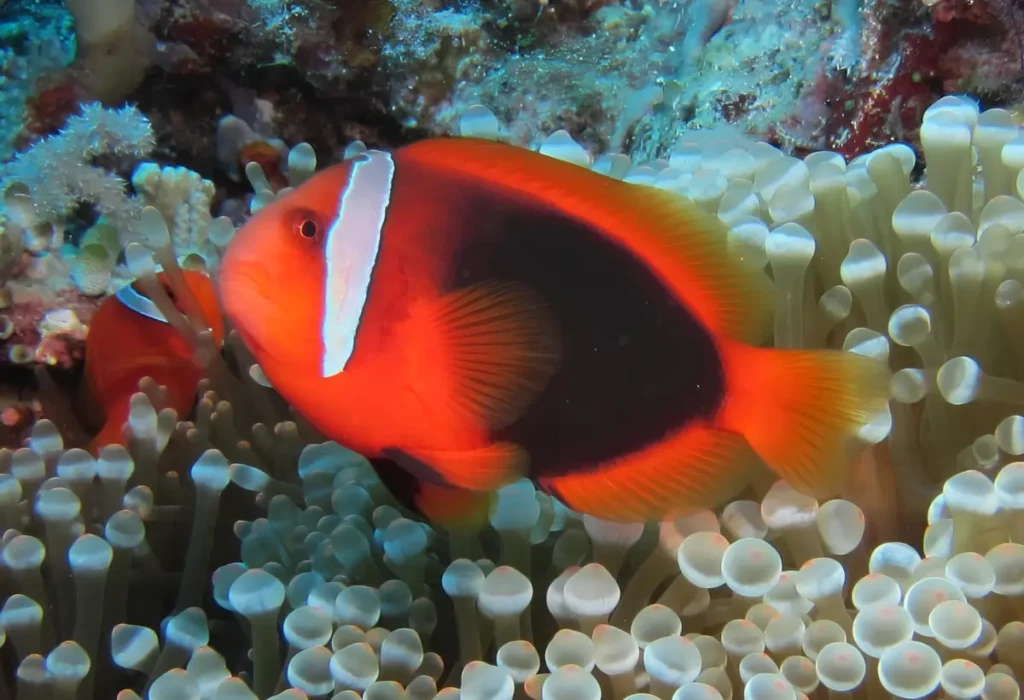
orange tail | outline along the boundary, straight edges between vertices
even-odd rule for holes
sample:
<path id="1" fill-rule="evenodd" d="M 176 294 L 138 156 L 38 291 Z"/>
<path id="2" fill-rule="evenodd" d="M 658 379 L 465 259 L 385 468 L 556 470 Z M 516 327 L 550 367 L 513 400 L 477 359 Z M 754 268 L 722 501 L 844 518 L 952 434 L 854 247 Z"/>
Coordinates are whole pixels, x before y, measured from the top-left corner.
<path id="1" fill-rule="evenodd" d="M 112 406 L 122 407 L 118 410 L 111 410 L 110 406 L 106 406 L 106 415 L 104 425 L 100 431 L 89 444 L 88 451 L 95 456 L 98 456 L 100 450 L 107 445 L 115 444 L 126 445 L 127 443 L 124 433 L 124 426 L 128 418 L 128 399 L 120 401 L 112 402 Z"/>
<path id="2" fill-rule="evenodd" d="M 873 359 L 847 352 L 834 351 L 761 349 L 727 341 L 722 348 L 728 383 L 728 395 L 718 422 L 722 428 L 740 433 L 777 474 L 796 488 L 819 498 L 833 496 L 843 485 L 849 463 L 857 450 L 864 446 L 856 438 L 857 431 L 884 410 L 889 399 L 889 370 L 885 365 Z"/>

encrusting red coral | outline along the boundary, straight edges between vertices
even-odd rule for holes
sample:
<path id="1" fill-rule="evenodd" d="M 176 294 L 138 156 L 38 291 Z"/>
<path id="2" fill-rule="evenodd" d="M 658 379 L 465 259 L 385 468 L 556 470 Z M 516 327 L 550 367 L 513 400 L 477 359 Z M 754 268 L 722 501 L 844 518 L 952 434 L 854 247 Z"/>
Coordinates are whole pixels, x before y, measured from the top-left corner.
<path id="1" fill-rule="evenodd" d="M 57 131 L 78 108 L 82 96 L 77 81 L 62 75 L 56 84 L 49 84 L 45 87 L 37 86 L 38 92 L 26 103 L 23 130 L 33 136 L 44 136 Z"/>
<path id="2" fill-rule="evenodd" d="M 944 93 L 967 93 L 1001 102 L 1018 101 L 1024 92 L 1024 9 L 1009 0 L 927 0 L 923 3 L 893 3 L 888 0 L 866 0 L 864 11 L 865 23 L 861 37 L 863 56 L 858 70 L 839 70 L 825 63 L 814 81 L 804 91 L 795 114 L 778 126 L 775 138 L 797 148 L 829 148 L 851 157 L 895 140 L 916 144 L 918 127 L 925 108 Z M 826 55 L 833 49 L 828 43 L 823 49 Z"/>

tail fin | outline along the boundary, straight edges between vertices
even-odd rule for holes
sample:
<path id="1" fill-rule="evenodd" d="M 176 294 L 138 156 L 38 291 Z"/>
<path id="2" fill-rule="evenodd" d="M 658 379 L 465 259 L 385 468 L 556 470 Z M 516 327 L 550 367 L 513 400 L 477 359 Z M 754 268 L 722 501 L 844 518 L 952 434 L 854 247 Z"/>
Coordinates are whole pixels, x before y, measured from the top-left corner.
<path id="1" fill-rule="evenodd" d="M 102 448 L 112 444 L 127 445 L 127 441 L 124 430 L 124 425 L 127 419 L 126 415 L 123 420 L 115 418 L 107 421 L 101 430 L 91 441 L 87 449 L 94 457 L 99 455 Z"/>
<path id="2" fill-rule="evenodd" d="M 723 347 L 728 387 L 726 403 L 718 420 L 719 426 L 742 434 L 756 451 L 780 477 L 798 489 L 819 498 L 833 496 L 843 484 L 849 464 L 860 444 L 856 439 L 857 431 L 884 410 L 889 399 L 889 370 L 883 363 L 860 355 L 838 351 L 761 349 L 727 341 Z"/>
<path id="3" fill-rule="evenodd" d="M 112 444 L 127 445 L 127 438 L 125 432 L 125 424 L 128 419 L 129 407 L 129 400 L 127 396 L 109 402 L 102 410 L 104 422 L 99 432 L 92 438 L 87 449 L 94 456 L 98 456 L 101 449 L 106 446 Z"/>

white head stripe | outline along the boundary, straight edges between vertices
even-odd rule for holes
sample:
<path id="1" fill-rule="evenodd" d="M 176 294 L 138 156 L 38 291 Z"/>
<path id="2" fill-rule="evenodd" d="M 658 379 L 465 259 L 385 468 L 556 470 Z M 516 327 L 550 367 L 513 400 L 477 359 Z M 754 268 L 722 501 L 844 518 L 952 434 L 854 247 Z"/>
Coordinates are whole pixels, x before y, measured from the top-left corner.
<path id="1" fill-rule="evenodd" d="M 323 323 L 321 333 L 323 345 L 322 377 L 336 376 L 344 370 L 354 350 L 357 331 L 367 299 L 372 274 L 378 255 L 383 227 L 390 199 L 395 166 L 390 154 L 378 151 L 368 151 L 365 158 L 354 163 L 348 184 L 342 194 L 337 215 L 327 233 L 325 244 L 326 274 Z"/>
<path id="2" fill-rule="evenodd" d="M 121 287 L 114 295 L 123 305 L 139 314 L 159 322 L 168 323 L 167 319 L 152 300 L 136 291 L 131 284 Z"/>

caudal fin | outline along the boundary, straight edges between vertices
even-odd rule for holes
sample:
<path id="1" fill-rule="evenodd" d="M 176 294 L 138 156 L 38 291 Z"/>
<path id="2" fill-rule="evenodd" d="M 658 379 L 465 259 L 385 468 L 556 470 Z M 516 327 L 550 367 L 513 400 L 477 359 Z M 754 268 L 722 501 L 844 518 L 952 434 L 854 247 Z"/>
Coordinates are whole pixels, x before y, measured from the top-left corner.
<path id="1" fill-rule="evenodd" d="M 128 413 L 127 409 L 123 411 L 108 411 L 105 422 L 99 433 L 95 435 L 88 446 L 88 450 L 92 455 L 98 456 L 103 447 L 114 444 L 125 446 L 127 442 L 125 431 L 125 424 L 128 418 Z M 127 406 L 127 401 L 123 402 Z"/>
<path id="2" fill-rule="evenodd" d="M 756 451 L 780 477 L 801 491 L 822 498 L 833 496 L 842 486 L 855 451 L 863 446 L 856 438 L 857 432 L 885 409 L 889 398 L 889 370 L 883 363 L 860 355 L 837 351 L 760 349 L 736 343 L 727 343 L 723 349 L 728 386 L 728 398 L 719 420 L 721 427 L 741 433 Z"/>

